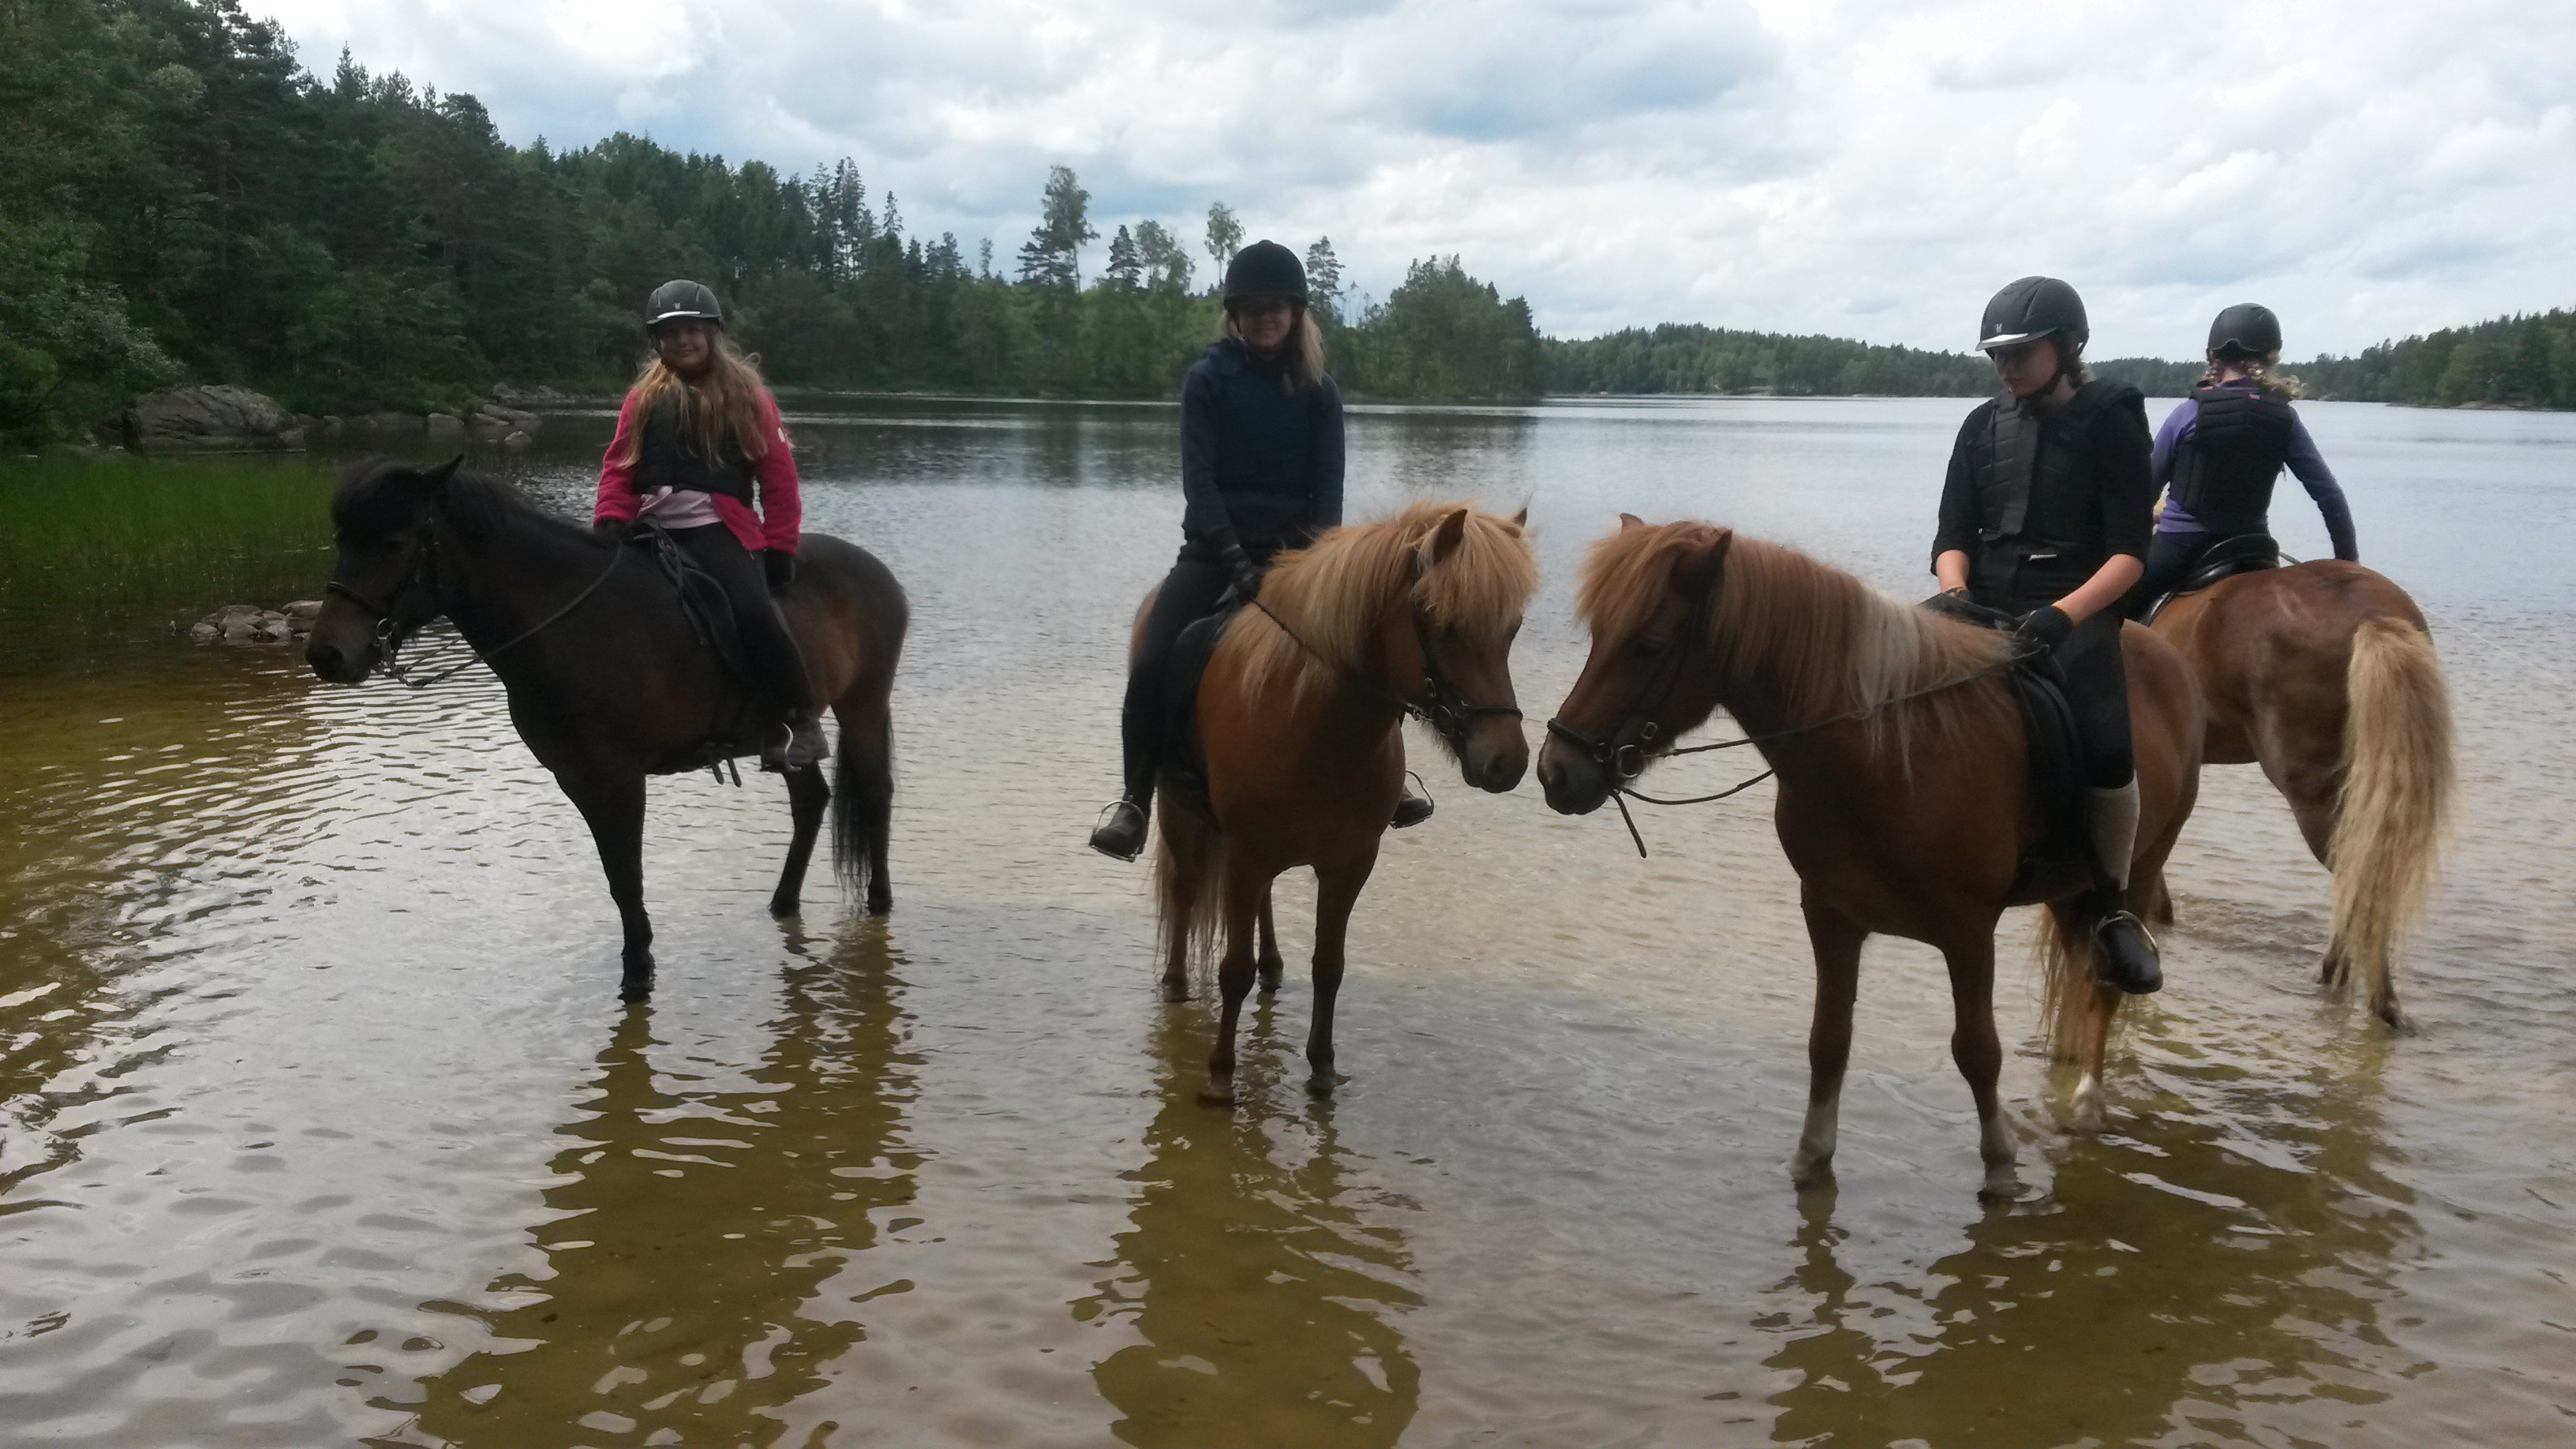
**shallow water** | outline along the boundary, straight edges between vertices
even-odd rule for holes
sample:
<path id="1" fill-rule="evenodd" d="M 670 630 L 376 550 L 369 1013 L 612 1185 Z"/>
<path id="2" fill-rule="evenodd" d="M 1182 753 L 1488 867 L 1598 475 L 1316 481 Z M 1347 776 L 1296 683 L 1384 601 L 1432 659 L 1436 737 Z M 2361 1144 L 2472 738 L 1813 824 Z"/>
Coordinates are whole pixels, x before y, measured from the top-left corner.
<path id="1" fill-rule="evenodd" d="M 1736 804 L 1648 814 L 1645 862 L 1610 818 L 1556 818 L 1534 788 L 1487 798 L 1426 767 L 1440 817 L 1390 839 L 1356 918 L 1337 1034 L 1349 1087 L 1323 1107 L 1302 1094 L 1304 888 L 1282 890 L 1290 987 L 1251 1016 L 1241 1107 L 1196 1102 L 1214 1008 L 1157 1002 L 1144 878 L 1078 846 L 1112 783 L 1123 622 L 1178 538 L 1170 409 L 904 401 L 794 404 L 812 523 L 878 550 L 910 589 L 890 922 L 862 922 L 819 883 L 800 923 L 764 912 L 787 823 L 775 782 L 657 781 L 645 860 L 663 971 L 651 1006 L 617 1004 L 615 924 L 581 825 L 512 735 L 487 675 L 427 691 L 319 686 L 285 650 L 188 645 L 171 619 L 316 591 L 328 558 L 243 523 L 114 586 L 82 587 L 0 554 L 0 1438 L 46 1444 L 1860 1444 L 2557 1442 L 2576 1403 L 2570 968 L 2576 585 L 2550 564 L 2576 543 L 2576 417 L 2306 406 L 2353 498 L 2366 559 L 2413 589 L 2433 620 L 2461 715 L 2465 823 L 2406 983 L 2419 1031 L 2396 1041 L 2313 985 L 2326 883 L 2252 768 L 2214 769 L 2176 857 L 2168 990 L 2135 1012 L 2099 1138 L 2057 1129 L 2066 1084 L 2025 1048 L 2005 1074 L 2032 1200 L 1980 1207 L 1972 1109 L 1949 1061 L 1946 978 L 1927 948 L 1872 942 L 1835 1191 L 1798 1197 L 1782 1175 L 1802 1099 L 1810 969 L 1760 787 Z M 1524 705 L 1553 706 L 1582 662 L 1568 603 L 1574 559 L 1617 511 L 1719 518 L 1919 594 L 1931 500 L 1961 402 L 1723 401 L 1354 413 L 1352 515 L 1453 493 L 1533 510 L 1546 582 L 1515 661 Z M 571 507 L 606 419 L 557 418 L 539 457 L 491 461 Z M 2006 1041 L 2035 1029 L 2015 918 L 2004 931 Z M 2292 552 L 2322 551 L 2322 528 L 2293 489 L 2275 511 Z M 2 506 L 89 475 L 0 465 Z M 1721 783 L 1728 765 L 1664 768 L 1658 784 Z M 287 464 L 284 494 L 318 500 L 322 471 Z"/>

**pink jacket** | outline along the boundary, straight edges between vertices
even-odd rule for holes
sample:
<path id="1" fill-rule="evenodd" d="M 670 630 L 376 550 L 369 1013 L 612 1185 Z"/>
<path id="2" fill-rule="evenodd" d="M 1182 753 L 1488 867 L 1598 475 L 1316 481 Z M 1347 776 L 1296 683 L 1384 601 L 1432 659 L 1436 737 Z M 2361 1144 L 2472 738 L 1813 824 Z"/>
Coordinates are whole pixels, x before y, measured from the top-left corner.
<path id="1" fill-rule="evenodd" d="M 797 549 L 801 520 L 798 474 L 774 398 L 764 390 L 757 401 L 760 420 L 768 435 L 767 452 L 753 463 L 759 513 L 730 496 L 715 495 L 711 500 L 720 518 L 747 550 L 773 549 L 793 554 Z M 642 501 L 635 484 L 633 463 L 618 461 L 631 429 L 642 425 L 636 414 L 636 395 L 630 390 L 621 407 L 614 435 L 603 457 L 593 522 L 633 520 L 637 515 Z"/>

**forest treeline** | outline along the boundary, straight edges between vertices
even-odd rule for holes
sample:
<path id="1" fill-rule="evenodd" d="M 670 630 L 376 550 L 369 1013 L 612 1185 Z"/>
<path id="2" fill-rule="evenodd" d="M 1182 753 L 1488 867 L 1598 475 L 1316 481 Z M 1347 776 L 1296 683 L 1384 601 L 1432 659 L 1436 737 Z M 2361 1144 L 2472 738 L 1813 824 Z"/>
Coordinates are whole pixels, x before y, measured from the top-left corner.
<path id="1" fill-rule="evenodd" d="M 71 435 L 147 388 L 179 380 L 247 383 L 307 413 L 451 405 L 500 381 L 595 391 L 621 386 L 642 355 L 636 308 L 653 285 L 676 275 L 708 280 L 726 299 L 735 333 L 780 385 L 1094 396 L 1166 396 L 1218 325 L 1214 286 L 1246 228 L 1222 202 L 1185 221 L 1144 220 L 1101 235 L 1076 174 L 1057 166 L 1043 182 L 1040 223 L 1011 256 L 908 230 L 895 195 L 874 193 L 847 159 L 802 175 L 673 150 L 625 133 L 570 151 L 505 143 L 477 99 L 366 71 L 344 53 L 328 77 L 305 70 L 284 33 L 229 0 L 0 0 L 0 435 L 23 442 Z M 1540 337 L 1526 303 L 1469 274 L 1458 256 L 1421 258 L 1382 301 L 1347 293 L 1329 238 L 1303 244 L 1336 376 L 1357 396 L 1514 399 L 1549 392 L 1978 394 L 1992 386 L 1981 358 L 1835 340 L 1673 325 L 1569 342 Z M 2316 396 L 2576 407 L 2576 318 L 2558 312 L 2480 324 L 2297 367 Z M 2140 359 L 2114 363 L 2157 391 L 2176 392 L 2198 369 Z"/>

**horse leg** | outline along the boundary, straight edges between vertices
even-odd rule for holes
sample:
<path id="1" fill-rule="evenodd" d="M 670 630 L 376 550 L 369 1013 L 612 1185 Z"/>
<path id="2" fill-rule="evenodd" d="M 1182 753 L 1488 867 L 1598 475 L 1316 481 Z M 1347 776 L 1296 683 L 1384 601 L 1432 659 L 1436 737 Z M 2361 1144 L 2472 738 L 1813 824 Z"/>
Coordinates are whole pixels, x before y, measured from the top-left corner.
<path id="1" fill-rule="evenodd" d="M 2013 1197 L 2021 1188 L 2016 1173 L 2017 1149 L 2000 1109 L 1998 1085 L 2002 1053 L 1993 1018 L 1992 993 L 1994 953 L 1990 931 L 1944 948 L 1954 997 L 1953 1058 L 1970 1088 L 1980 1123 L 1980 1151 L 1985 1176 L 1978 1195 L 1990 1199 Z"/>
<path id="2" fill-rule="evenodd" d="M 819 767 L 784 772 L 791 808 L 792 838 L 781 877 L 770 904 L 772 916 L 782 918 L 799 913 L 801 889 L 831 792 Z"/>
<path id="3" fill-rule="evenodd" d="M 1281 987 L 1284 975 L 1284 961 L 1277 942 L 1271 889 L 1265 889 L 1258 914 L 1258 949 L 1255 962 L 1260 992 L 1266 995 L 1275 994 Z"/>
<path id="4" fill-rule="evenodd" d="M 1860 956 L 1868 933 L 1841 913 L 1808 897 L 1801 900 L 1818 977 L 1808 1047 L 1810 1066 L 1809 1100 L 1799 1143 L 1789 1167 L 1792 1183 L 1802 1189 L 1828 1183 L 1838 1142 L 1839 1096 L 1849 1056 Z"/>
<path id="5" fill-rule="evenodd" d="M 1310 1069 L 1308 1093 L 1315 1098 L 1330 1098 L 1337 1084 L 1332 1037 L 1334 1006 L 1344 973 L 1347 924 L 1357 898 L 1374 868 L 1375 842 L 1359 859 L 1318 871 L 1318 902 L 1313 970 L 1313 1011 L 1307 1053 Z"/>
<path id="6" fill-rule="evenodd" d="M 1254 939 L 1259 908 L 1268 891 L 1270 879 L 1240 861 L 1228 861 L 1221 887 L 1225 948 L 1218 973 L 1222 1007 L 1217 1040 L 1210 1056 L 1209 1075 L 1201 1095 L 1210 1102 L 1230 1103 L 1235 1100 L 1236 1035 L 1242 1007 L 1255 982 Z"/>
<path id="7" fill-rule="evenodd" d="M 620 914 L 623 931 L 621 999 L 642 1000 L 651 994 L 655 970 L 651 947 L 653 933 L 643 902 L 640 853 L 646 793 L 642 775 L 579 779 L 559 775 L 557 779 L 591 830 L 612 898 Z"/>

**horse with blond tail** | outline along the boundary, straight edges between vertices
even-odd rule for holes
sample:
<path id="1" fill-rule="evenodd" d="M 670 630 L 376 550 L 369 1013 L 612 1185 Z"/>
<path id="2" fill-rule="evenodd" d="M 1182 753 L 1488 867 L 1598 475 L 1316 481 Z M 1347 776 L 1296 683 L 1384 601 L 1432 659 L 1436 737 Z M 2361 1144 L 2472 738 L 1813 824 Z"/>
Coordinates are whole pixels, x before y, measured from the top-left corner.
<path id="1" fill-rule="evenodd" d="M 2322 560 L 2230 576 L 2206 589 L 2176 597 L 2154 616 L 2151 627 L 2189 660 L 2210 702 L 2203 760 L 2212 764 L 2258 763 L 2287 800 L 2311 853 L 2332 873 L 2332 913 L 2320 974 L 2329 988 L 2351 988 L 2391 1029 L 2403 1025 L 2395 979 L 2398 954 L 2425 909 L 2456 793 L 2452 716 L 2444 676 L 2421 611 L 2400 587 L 2358 562 Z M 2158 900 L 2159 915 L 2171 919 L 2170 900 Z"/>
<path id="2" fill-rule="evenodd" d="M 1591 812 L 1721 705 L 1744 727 L 1777 775 L 1776 833 L 1797 875 L 1819 984 L 1809 1042 L 1811 1081 L 1806 1120 L 1790 1171 L 1802 1187 L 1830 1176 L 1863 944 L 1874 933 L 1929 942 L 1946 957 L 1954 1002 L 1953 1053 L 1979 1113 L 1985 1196 L 2017 1193 L 2016 1151 L 1996 1094 L 2002 1056 L 1992 1012 L 1993 934 L 2006 906 L 2049 902 L 2060 930 L 2076 924 L 2073 900 L 2093 886 L 2089 861 L 2042 857 L 2048 817 L 2032 787 L 2023 719 L 2005 674 L 2014 646 L 2010 637 L 1903 604 L 1799 553 L 1698 521 L 1651 526 L 1624 515 L 1622 528 L 1593 545 L 1576 602 L 1594 640 L 1585 668 L 1551 725 L 1537 768 L 1550 805 L 1564 814 Z M 2142 628 L 2122 632 L 2141 807 L 2126 907 L 2157 897 L 2166 857 L 2195 799 L 2203 716 L 2200 691 L 2177 652 Z M 2056 961 L 2052 1039 L 2082 1066 L 2073 1106 L 2080 1125 L 2098 1123 L 2103 1056 L 2122 994 L 2098 981 L 2088 950 Z"/>
<path id="3" fill-rule="evenodd" d="M 1405 775 L 1402 723 L 1408 713 L 1426 718 L 1470 785 L 1498 793 L 1514 788 L 1529 757 L 1508 667 L 1508 652 L 1537 579 L 1523 514 L 1505 519 L 1456 504 L 1423 503 L 1382 521 L 1330 529 L 1310 547 L 1276 556 L 1253 603 L 1230 619 L 1216 643 L 1197 692 L 1193 719 L 1207 787 L 1198 799 L 1167 769 L 1156 795 L 1157 875 L 1166 998 L 1186 998 L 1192 964 L 1224 939 L 1217 975 L 1223 1011 L 1202 1095 L 1217 1102 L 1234 1100 L 1238 1017 L 1257 976 L 1265 993 L 1278 989 L 1282 970 L 1270 926 L 1269 887 L 1288 868 L 1311 866 L 1318 880 L 1308 1091 L 1321 1098 L 1334 1092 L 1333 1010 L 1344 971 L 1347 921 L 1372 869 Z"/>

